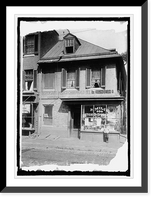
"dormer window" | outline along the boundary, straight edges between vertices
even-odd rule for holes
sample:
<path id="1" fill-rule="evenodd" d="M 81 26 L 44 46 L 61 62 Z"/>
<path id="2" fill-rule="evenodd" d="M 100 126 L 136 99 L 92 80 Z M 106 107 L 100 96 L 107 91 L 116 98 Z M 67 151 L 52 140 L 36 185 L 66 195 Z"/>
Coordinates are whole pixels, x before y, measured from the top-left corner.
<path id="1" fill-rule="evenodd" d="M 73 38 L 71 39 L 66 39 L 65 41 L 65 45 L 66 53 L 68 54 L 69 53 L 73 53 L 74 51 L 74 43 Z"/>
<path id="2" fill-rule="evenodd" d="M 75 36 L 70 33 L 68 33 L 64 38 L 64 53 L 66 54 L 70 54 L 75 53 L 79 46 L 81 45 L 79 41 L 76 37 L 77 36 Z"/>

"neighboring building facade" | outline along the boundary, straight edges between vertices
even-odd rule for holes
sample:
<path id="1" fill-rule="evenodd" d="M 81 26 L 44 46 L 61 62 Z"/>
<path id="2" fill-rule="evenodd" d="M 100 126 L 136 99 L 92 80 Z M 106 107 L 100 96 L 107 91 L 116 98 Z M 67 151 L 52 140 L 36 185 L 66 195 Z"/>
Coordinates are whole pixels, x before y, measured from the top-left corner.
<path id="1" fill-rule="evenodd" d="M 72 34 L 69 33 L 60 40 L 46 53 L 38 60 L 38 91 L 39 95 L 38 110 L 39 111 L 38 118 L 38 134 L 48 133 L 53 134 L 53 137 L 57 136 L 66 137 L 76 137 L 86 139 L 102 139 L 102 128 L 108 123 L 111 136 L 112 135 L 117 135 L 121 133 L 125 133 L 126 124 L 125 107 L 126 75 L 122 58 L 114 49 L 108 50 L 90 43 L 78 38 Z"/>
<path id="2" fill-rule="evenodd" d="M 23 73 L 22 84 L 22 132 L 23 134 L 29 132 L 38 132 L 38 113 L 39 97 L 38 76 L 37 69 L 38 71 L 38 62 L 41 57 L 53 46 L 56 44 L 59 39 L 59 35 L 54 29 L 53 31 L 41 32 L 32 33 L 27 35 L 23 38 L 23 49 L 22 68 Z"/>

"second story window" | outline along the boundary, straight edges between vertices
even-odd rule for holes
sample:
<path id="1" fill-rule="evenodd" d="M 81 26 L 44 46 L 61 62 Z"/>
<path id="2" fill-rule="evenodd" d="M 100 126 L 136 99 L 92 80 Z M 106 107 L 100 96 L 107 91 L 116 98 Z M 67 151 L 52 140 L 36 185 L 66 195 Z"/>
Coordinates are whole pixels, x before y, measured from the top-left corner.
<path id="1" fill-rule="evenodd" d="M 105 88 L 105 78 L 106 72 L 105 74 L 106 67 L 101 67 L 103 68 L 97 68 L 91 69 L 93 68 L 87 68 L 86 71 L 86 88 L 96 88 L 100 87 Z"/>
<path id="2" fill-rule="evenodd" d="M 24 70 L 23 73 L 23 90 L 26 91 L 32 92 L 33 90 L 37 89 L 37 71 L 35 70 L 31 70 L 31 69 L 29 70 Z"/>
<path id="3" fill-rule="evenodd" d="M 96 88 L 101 86 L 101 70 L 99 69 L 93 69 L 92 72 L 92 84 L 91 82 L 92 86 L 92 87 Z"/>
<path id="4" fill-rule="evenodd" d="M 62 69 L 62 89 L 74 89 L 74 88 L 78 89 L 79 87 L 79 80 L 80 76 L 79 78 L 80 69 L 73 70 L 71 69 L 65 70 L 67 69 Z"/>
<path id="5" fill-rule="evenodd" d="M 75 71 L 69 71 L 67 74 L 67 88 L 75 88 Z"/>
<path id="6" fill-rule="evenodd" d="M 27 35 L 24 39 L 24 54 L 26 55 L 33 54 L 37 54 L 38 52 L 38 35 Z"/>

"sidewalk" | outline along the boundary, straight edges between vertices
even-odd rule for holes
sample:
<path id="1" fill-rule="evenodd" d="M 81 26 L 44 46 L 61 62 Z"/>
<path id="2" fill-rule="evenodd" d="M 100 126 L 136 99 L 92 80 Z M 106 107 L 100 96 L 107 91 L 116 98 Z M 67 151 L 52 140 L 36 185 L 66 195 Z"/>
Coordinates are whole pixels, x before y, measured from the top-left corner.
<path id="1" fill-rule="evenodd" d="M 26 136 L 22 136 L 22 149 L 32 148 L 39 149 L 54 149 L 52 148 L 59 149 L 79 151 L 85 151 L 92 152 L 90 151 L 97 152 L 102 152 L 111 151 L 114 153 L 116 153 L 118 149 L 122 146 L 124 142 L 115 142 L 106 143 L 102 141 L 100 142 L 81 140 L 77 138 L 71 138 L 73 137 L 67 138 L 63 138 L 59 136 L 54 137 L 50 134 L 43 134 L 43 135 L 33 138 L 31 135 L 30 137 Z"/>

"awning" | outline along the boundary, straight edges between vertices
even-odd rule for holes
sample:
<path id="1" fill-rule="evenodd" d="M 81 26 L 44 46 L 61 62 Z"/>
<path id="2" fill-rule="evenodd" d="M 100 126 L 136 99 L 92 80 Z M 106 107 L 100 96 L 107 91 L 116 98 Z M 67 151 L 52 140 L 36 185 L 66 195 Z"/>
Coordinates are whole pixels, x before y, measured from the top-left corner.
<path id="1" fill-rule="evenodd" d="M 115 97 L 109 98 L 111 97 L 107 98 L 103 98 L 104 97 L 100 98 L 61 98 L 62 101 L 67 103 L 69 104 L 73 104 L 71 103 L 76 104 L 91 103 L 106 102 L 112 101 L 117 102 L 119 102 L 124 101 L 124 97 Z"/>
<path id="2" fill-rule="evenodd" d="M 36 93 L 24 93 L 22 94 L 23 100 L 23 102 L 30 101 L 32 101 L 34 103 L 38 103 L 39 102 L 38 93 L 34 92 Z"/>

